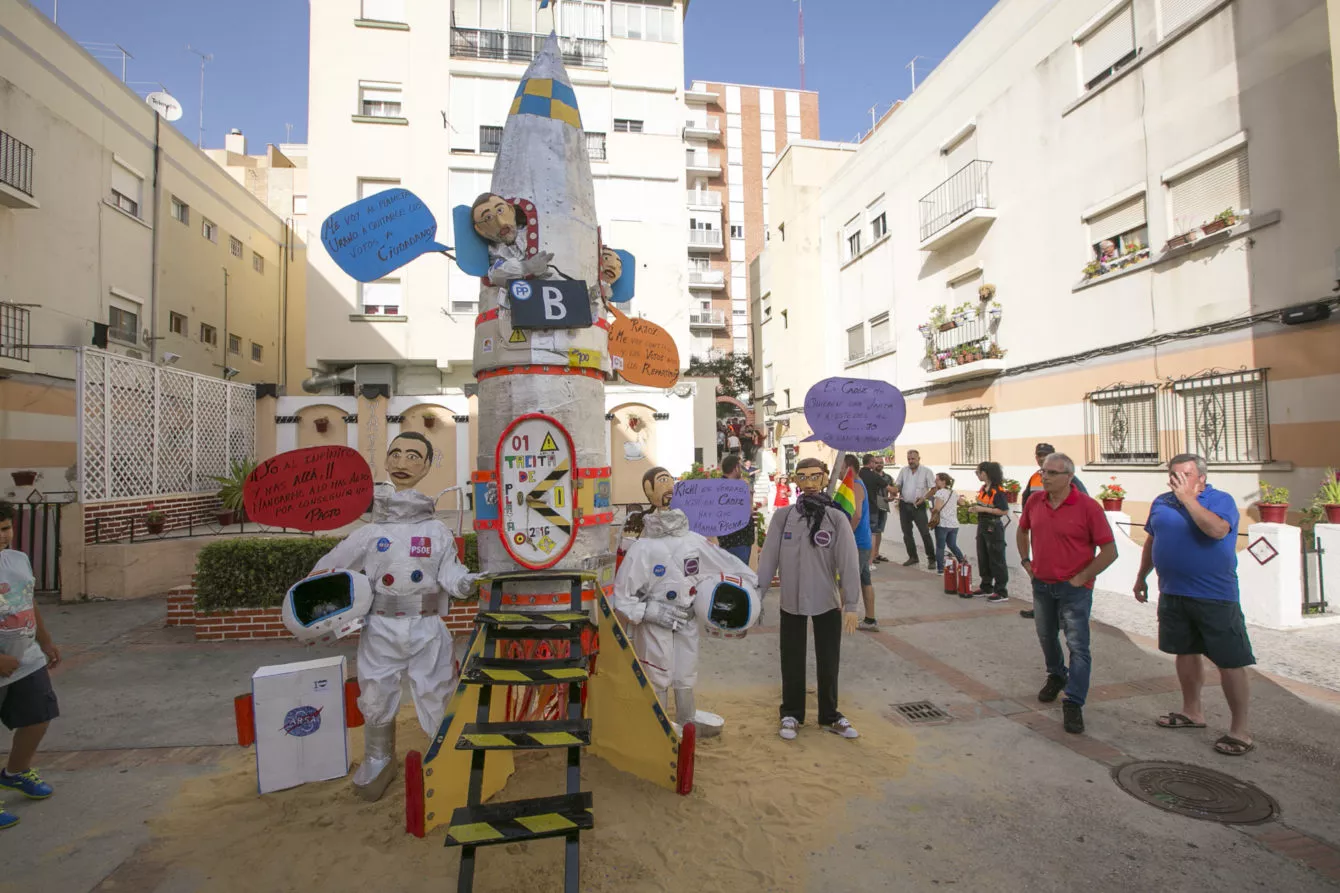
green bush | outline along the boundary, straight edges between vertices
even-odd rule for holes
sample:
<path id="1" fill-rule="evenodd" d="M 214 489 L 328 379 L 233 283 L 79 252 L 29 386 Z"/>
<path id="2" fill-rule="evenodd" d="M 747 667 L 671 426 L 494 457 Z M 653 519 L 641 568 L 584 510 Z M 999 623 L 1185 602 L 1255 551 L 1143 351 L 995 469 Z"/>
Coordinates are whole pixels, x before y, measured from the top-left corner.
<path id="1" fill-rule="evenodd" d="M 257 537 L 227 540 L 209 544 L 202 549 L 197 559 L 196 608 L 202 611 L 214 611 L 235 608 L 261 608 L 278 606 L 289 588 L 311 572 L 319 559 L 341 541 L 337 537 Z M 465 535 L 465 563 L 472 572 L 477 572 L 479 565 L 476 535 L 470 531 Z"/>

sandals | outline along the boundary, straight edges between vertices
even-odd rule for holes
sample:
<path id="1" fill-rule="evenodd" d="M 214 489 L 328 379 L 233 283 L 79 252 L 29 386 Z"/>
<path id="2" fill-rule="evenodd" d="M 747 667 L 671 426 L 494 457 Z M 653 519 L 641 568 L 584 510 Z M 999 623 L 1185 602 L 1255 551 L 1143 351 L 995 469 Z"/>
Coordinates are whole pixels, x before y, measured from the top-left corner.
<path id="1" fill-rule="evenodd" d="M 1245 742 L 1229 735 L 1224 735 L 1214 742 L 1214 748 L 1219 754 L 1230 756 L 1242 756 L 1254 750 L 1256 746 L 1254 742 Z"/>
<path id="2" fill-rule="evenodd" d="M 1174 712 L 1158 717 L 1156 723 L 1160 728 L 1171 729 L 1201 729 L 1206 728 L 1206 724 L 1202 722 L 1198 723 L 1193 721 L 1183 714 Z"/>

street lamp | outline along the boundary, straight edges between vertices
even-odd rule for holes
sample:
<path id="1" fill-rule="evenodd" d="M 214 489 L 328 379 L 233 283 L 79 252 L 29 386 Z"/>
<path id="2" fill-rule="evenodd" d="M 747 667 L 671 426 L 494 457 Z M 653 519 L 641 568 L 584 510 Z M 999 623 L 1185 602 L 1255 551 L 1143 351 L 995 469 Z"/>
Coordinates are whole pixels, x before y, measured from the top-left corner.
<path id="1" fill-rule="evenodd" d="M 770 424 L 774 421 L 777 407 L 777 404 L 770 396 L 763 401 L 762 406 L 764 413 L 766 423 Z"/>

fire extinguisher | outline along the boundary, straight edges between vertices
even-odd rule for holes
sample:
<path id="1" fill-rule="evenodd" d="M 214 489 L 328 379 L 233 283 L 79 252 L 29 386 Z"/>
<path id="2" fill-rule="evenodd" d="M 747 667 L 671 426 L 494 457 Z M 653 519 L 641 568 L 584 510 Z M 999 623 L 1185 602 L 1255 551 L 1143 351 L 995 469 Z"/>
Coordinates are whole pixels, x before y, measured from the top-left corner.
<path id="1" fill-rule="evenodd" d="M 962 597 L 971 597 L 973 593 L 972 590 L 972 572 L 971 565 L 966 561 L 962 561 L 957 563 L 957 592 Z"/>
<path id="2" fill-rule="evenodd" d="M 958 564 L 957 560 L 951 557 L 946 561 L 944 569 L 943 578 L 944 592 L 947 594 L 954 594 L 958 591 L 957 588 Z"/>

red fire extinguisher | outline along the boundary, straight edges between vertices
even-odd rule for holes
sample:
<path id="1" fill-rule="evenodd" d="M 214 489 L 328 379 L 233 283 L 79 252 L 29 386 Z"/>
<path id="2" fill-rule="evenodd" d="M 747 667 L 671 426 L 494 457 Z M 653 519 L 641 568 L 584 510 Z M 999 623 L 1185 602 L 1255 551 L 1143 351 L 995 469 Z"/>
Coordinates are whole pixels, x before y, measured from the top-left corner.
<path id="1" fill-rule="evenodd" d="M 972 572 L 971 565 L 966 561 L 962 561 L 957 563 L 957 591 L 960 596 L 972 596 Z"/>
<path id="2" fill-rule="evenodd" d="M 944 593 L 948 594 L 955 594 L 957 591 L 958 561 L 952 557 L 946 560 L 943 576 Z"/>

